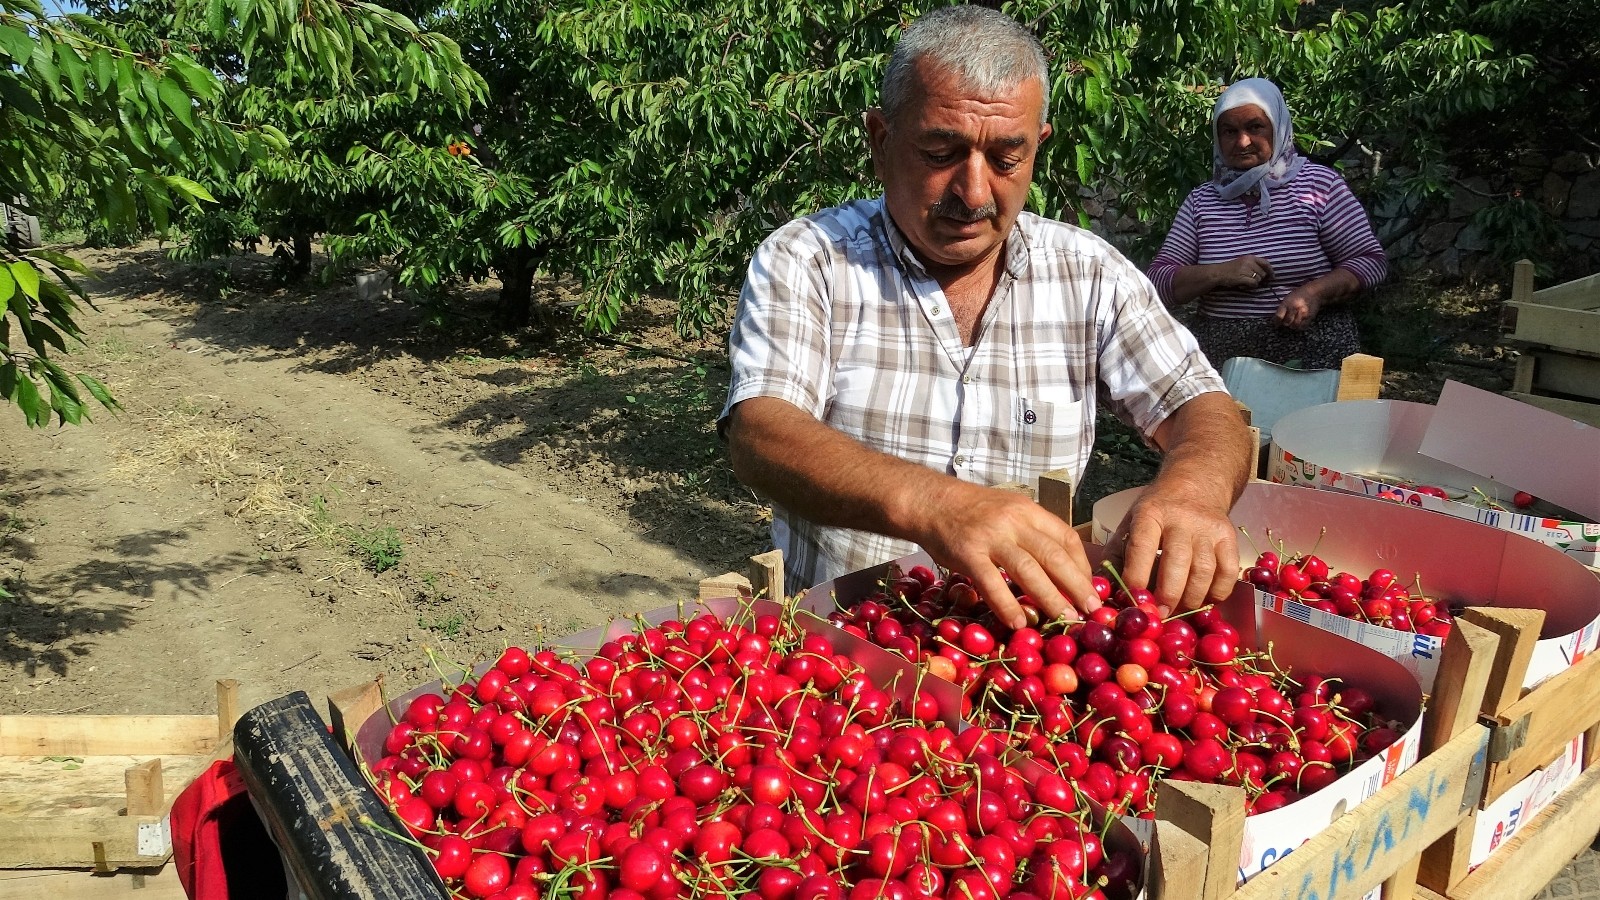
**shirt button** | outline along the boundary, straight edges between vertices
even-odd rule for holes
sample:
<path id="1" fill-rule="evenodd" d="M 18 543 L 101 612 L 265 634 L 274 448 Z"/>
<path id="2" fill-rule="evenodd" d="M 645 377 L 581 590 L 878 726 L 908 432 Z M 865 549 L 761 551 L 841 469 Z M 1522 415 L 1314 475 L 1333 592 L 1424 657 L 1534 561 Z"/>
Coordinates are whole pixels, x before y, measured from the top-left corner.
<path id="1" fill-rule="evenodd" d="M 941 306 L 934 306 L 931 311 L 931 315 L 938 316 L 942 314 Z"/>
<path id="2" fill-rule="evenodd" d="M 970 375 L 964 375 L 961 381 L 965 384 L 971 384 L 975 380 L 974 376 Z"/>
<path id="3" fill-rule="evenodd" d="M 954 459 L 954 465 L 959 466 L 964 465 L 966 461 L 966 457 L 963 455 L 957 455 Z"/>

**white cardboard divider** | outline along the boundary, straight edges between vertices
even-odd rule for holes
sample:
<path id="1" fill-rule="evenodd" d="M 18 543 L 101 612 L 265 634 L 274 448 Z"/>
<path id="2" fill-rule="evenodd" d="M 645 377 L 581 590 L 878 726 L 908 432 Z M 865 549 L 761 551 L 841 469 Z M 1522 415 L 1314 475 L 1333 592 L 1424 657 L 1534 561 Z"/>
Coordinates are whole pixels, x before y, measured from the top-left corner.
<path id="1" fill-rule="evenodd" d="M 1418 451 L 1428 456 L 1528 492 L 1595 522 L 1600 522 L 1600 429 L 1518 400 L 1448 380 L 1444 385 Z M 1515 441 L 1504 441 L 1505 435 L 1516 435 Z"/>
<path id="2" fill-rule="evenodd" d="M 1529 688 L 1562 671 L 1595 649 L 1600 638 L 1600 580 L 1580 563 L 1552 547 L 1509 532 L 1391 502 L 1252 481 L 1229 515 L 1262 548 L 1281 542 L 1289 554 L 1314 550 L 1334 571 L 1345 570 L 1364 578 L 1379 566 L 1392 570 L 1402 584 L 1419 575 L 1426 594 L 1466 605 L 1545 610 L 1546 619 L 1523 686 Z M 1401 663 L 1430 691 L 1436 674 L 1443 640 L 1355 621 L 1257 591 L 1258 603 L 1371 648 Z M 1097 541 L 1110 534 L 1139 494 L 1138 487 L 1108 496 L 1094 505 L 1093 526 Z M 1248 566 L 1254 560 L 1250 542 L 1241 536 L 1241 563 Z"/>
<path id="3" fill-rule="evenodd" d="M 1324 631 L 1255 604 L 1251 587 L 1242 581 L 1221 608 L 1227 620 L 1240 630 L 1242 648 L 1272 647 L 1275 660 L 1292 673 L 1337 675 L 1350 685 L 1368 689 L 1383 711 L 1401 723 L 1402 738 L 1382 753 L 1365 762 L 1324 789 L 1280 809 L 1247 817 L 1239 867 L 1240 881 L 1250 878 L 1316 835 L 1340 815 L 1377 792 L 1416 762 L 1419 753 L 1422 716 L 1422 688 L 1412 673 L 1381 652 L 1347 641 L 1329 641 Z M 933 565 L 926 553 L 918 553 L 817 585 L 802 595 L 801 607 L 822 617 L 841 607 L 849 607 L 874 593 L 880 583 L 919 564 Z M 1146 848 L 1153 834 L 1153 821 L 1124 816 L 1122 821 Z M 1085 548 L 1092 564 L 1098 565 L 1104 551 L 1092 544 Z"/>
<path id="4" fill-rule="evenodd" d="M 1405 504 L 1513 532 L 1560 549 L 1587 565 L 1600 565 L 1600 524 L 1525 513 L 1514 508 L 1513 497 L 1521 489 L 1586 515 L 1595 502 L 1594 460 L 1574 471 L 1566 443 L 1593 446 L 1598 430 L 1513 400 L 1451 383 L 1440 401 L 1450 400 L 1450 407 L 1389 400 L 1347 401 L 1310 407 L 1285 416 L 1275 426 L 1268 461 L 1269 480 L 1375 497 L 1382 491 L 1397 491 Z M 1431 485 L 1443 488 L 1454 500 L 1418 494 L 1410 486 Z M 1481 505 L 1474 488 L 1505 509 Z"/>

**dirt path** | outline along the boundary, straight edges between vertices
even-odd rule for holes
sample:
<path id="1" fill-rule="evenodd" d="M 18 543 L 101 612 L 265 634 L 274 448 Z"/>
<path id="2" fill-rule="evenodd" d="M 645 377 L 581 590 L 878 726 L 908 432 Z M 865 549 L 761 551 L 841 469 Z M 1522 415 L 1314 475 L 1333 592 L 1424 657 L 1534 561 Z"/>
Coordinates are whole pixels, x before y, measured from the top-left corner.
<path id="1" fill-rule="evenodd" d="M 281 298 L 208 305 L 173 296 L 170 272 L 148 254 L 94 258 L 112 276 L 99 286 L 101 313 L 85 316 L 90 350 L 73 361 L 107 381 L 126 409 L 120 417 L 100 413 L 88 427 L 30 431 L 8 410 L 0 421 L 0 571 L 15 599 L 0 600 L 0 712 L 203 712 L 215 678 L 240 678 L 247 705 L 302 688 L 316 697 L 383 672 L 401 688 L 424 678 L 427 645 L 459 658 L 477 659 L 544 628 L 558 634 L 690 596 L 696 580 L 749 548 L 748 540 L 699 558 L 643 536 L 612 473 L 578 472 L 572 461 L 513 450 L 514 437 L 463 414 L 478 390 L 510 403 L 470 357 L 443 368 L 399 350 L 368 353 L 356 364 L 350 338 L 387 316 L 407 328 L 412 307 L 335 309 L 339 323 L 281 316 L 294 303 Z M 668 526 L 680 546 L 693 535 Z M 304 338 L 321 327 L 321 346 Z"/>

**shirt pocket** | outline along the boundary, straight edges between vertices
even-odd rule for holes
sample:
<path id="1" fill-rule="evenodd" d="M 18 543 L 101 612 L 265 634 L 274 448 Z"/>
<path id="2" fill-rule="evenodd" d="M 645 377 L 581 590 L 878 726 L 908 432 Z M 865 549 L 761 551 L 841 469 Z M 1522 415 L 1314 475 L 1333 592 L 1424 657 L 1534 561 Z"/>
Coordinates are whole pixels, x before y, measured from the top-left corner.
<path id="1" fill-rule="evenodd" d="M 1012 452 L 1019 477 L 1031 482 L 1031 478 L 1051 469 L 1066 467 L 1072 470 L 1075 479 L 1081 474 L 1086 458 L 1087 447 L 1084 441 L 1084 401 L 1073 397 L 1067 390 L 1037 391 L 1028 396 L 1015 395 L 1011 429 Z"/>

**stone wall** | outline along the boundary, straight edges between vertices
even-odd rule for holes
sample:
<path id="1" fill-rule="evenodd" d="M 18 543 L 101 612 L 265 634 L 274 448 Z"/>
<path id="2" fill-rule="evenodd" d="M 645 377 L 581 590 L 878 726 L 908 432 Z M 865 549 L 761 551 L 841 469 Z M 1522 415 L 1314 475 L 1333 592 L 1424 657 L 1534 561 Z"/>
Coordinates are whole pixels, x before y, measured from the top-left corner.
<path id="1" fill-rule="evenodd" d="M 1436 210 L 1424 220 L 1417 217 L 1417 210 L 1395 200 L 1370 209 L 1375 226 L 1397 268 L 1457 275 L 1510 276 L 1503 263 L 1495 258 L 1491 240 L 1473 220 L 1474 214 L 1507 195 L 1527 197 L 1552 217 L 1563 236 L 1564 246 L 1545 253 L 1557 272 L 1575 277 L 1600 270 L 1600 154 L 1565 153 L 1554 157 L 1527 153 L 1517 166 L 1496 177 L 1473 177 L 1462 180 L 1445 209 Z"/>

